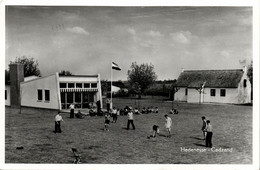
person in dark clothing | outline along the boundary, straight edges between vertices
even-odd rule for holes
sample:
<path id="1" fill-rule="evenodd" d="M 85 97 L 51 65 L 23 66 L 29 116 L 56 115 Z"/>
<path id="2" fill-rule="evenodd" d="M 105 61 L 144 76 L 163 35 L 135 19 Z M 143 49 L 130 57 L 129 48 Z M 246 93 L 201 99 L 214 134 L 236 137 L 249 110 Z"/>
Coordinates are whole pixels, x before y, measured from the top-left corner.
<path id="1" fill-rule="evenodd" d="M 159 126 L 157 125 L 153 125 L 153 133 L 152 137 L 156 137 L 156 136 L 159 132 Z"/>
<path id="2" fill-rule="evenodd" d="M 97 107 L 97 115 L 99 115 L 100 117 L 101 113 L 101 104 L 99 99 L 96 103 Z"/>
<path id="3" fill-rule="evenodd" d="M 110 110 L 110 101 L 111 100 L 107 99 L 106 104 L 107 108 L 107 112 L 111 111 Z"/>
<path id="4" fill-rule="evenodd" d="M 207 133 L 206 130 L 207 123 L 205 122 L 207 121 L 205 116 L 202 116 L 202 120 L 203 124 L 201 129 L 203 133 L 204 138 L 202 139 L 205 140 L 206 134 Z"/>

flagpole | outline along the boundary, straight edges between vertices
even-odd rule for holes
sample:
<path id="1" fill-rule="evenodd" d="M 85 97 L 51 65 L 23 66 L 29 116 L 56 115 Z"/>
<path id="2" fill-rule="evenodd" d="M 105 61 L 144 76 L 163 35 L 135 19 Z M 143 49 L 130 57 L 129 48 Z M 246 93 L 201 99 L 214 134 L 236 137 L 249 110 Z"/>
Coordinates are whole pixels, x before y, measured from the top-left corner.
<path id="1" fill-rule="evenodd" d="M 114 108 L 112 106 L 112 61 L 110 66 L 111 70 L 111 94 L 110 99 L 111 97 L 110 102 L 110 108 Z"/>

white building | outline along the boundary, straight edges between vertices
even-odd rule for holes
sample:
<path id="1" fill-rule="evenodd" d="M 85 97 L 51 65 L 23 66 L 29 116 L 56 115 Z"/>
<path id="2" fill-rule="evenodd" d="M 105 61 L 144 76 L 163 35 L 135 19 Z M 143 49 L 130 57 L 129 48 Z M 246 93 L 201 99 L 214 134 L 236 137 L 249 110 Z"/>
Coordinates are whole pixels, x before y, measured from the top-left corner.
<path id="1" fill-rule="evenodd" d="M 175 94 L 175 101 L 182 101 L 190 103 L 229 103 L 238 104 L 251 103 L 251 84 L 247 75 L 247 71 L 246 66 L 244 70 L 240 69 L 234 70 L 193 70 L 183 71 L 180 75 L 177 80 L 177 84 L 178 90 Z M 203 87 L 201 93 L 199 93 L 199 87 Z"/>
<path id="2" fill-rule="evenodd" d="M 20 80 L 25 80 L 18 83 L 20 92 L 11 92 L 12 84 L 14 80 L 10 80 L 11 86 L 6 85 L 6 100 L 5 104 L 8 106 L 12 105 L 12 102 L 10 102 L 10 98 L 14 96 L 16 98 L 20 96 L 21 100 L 21 106 L 40 108 L 53 109 L 60 110 L 64 109 L 68 109 L 70 104 L 73 103 L 75 104 L 75 108 L 89 108 L 90 105 L 95 104 L 99 101 L 102 109 L 101 83 L 99 74 L 95 75 L 81 75 L 61 76 L 57 73 L 44 77 L 35 77 L 35 76 L 24 78 L 20 78 Z M 10 71 L 10 75 L 16 71 Z M 18 105 L 17 102 L 13 105 Z M 21 93 L 17 95 L 16 93 Z"/>

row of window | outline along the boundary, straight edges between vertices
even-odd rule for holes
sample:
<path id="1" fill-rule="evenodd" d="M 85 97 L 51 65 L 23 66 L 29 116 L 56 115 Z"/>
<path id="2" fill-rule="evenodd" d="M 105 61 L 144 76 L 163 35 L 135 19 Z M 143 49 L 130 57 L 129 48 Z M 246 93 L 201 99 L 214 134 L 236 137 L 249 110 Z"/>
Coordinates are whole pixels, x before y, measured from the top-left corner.
<path id="1" fill-rule="evenodd" d="M 221 97 L 225 97 L 226 95 L 226 89 L 220 89 L 220 95 Z M 210 89 L 210 96 L 216 96 L 216 89 Z M 185 95 L 188 95 L 188 90 L 186 87 L 185 91 Z"/>
<path id="2" fill-rule="evenodd" d="M 224 89 L 220 89 L 220 95 L 221 97 L 225 97 L 226 95 L 226 90 Z M 216 89 L 210 89 L 210 95 L 212 96 L 216 96 Z"/>
<path id="3" fill-rule="evenodd" d="M 50 90 L 44 90 L 44 93 L 45 101 L 49 102 L 50 100 Z M 38 89 L 38 101 L 42 101 L 43 99 L 43 90 L 42 89 Z"/>
<path id="4" fill-rule="evenodd" d="M 89 87 L 93 88 L 97 88 L 97 83 L 60 83 L 60 88 L 76 88 L 74 87 L 79 88 L 84 88 L 82 87 L 87 88 L 91 88 Z"/>

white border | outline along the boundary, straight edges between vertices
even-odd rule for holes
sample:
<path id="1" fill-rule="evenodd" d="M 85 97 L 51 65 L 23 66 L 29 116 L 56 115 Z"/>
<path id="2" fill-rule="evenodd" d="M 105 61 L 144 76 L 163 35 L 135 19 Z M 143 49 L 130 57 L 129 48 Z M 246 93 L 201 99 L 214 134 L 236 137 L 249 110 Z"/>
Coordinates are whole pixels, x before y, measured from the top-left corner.
<path id="1" fill-rule="evenodd" d="M 0 149 L 0 169 L 105 169 L 120 169 L 124 168 L 125 170 L 137 168 L 139 169 L 143 168 L 167 170 L 175 168 L 182 169 L 220 169 L 224 170 L 237 169 L 246 169 L 255 170 L 259 169 L 259 94 L 259 30 L 259 0 L 185 0 L 151 0 L 147 1 L 129 0 L 90 0 L 86 1 L 80 0 L 67 1 L 57 0 L 53 1 L 49 0 L 39 0 L 35 1 L 31 0 L 7 0 L 0 2 L 0 48 L 0 59 L 5 60 L 5 5 L 21 5 L 44 6 L 239 6 L 249 6 L 253 7 L 253 54 L 254 84 L 253 130 L 253 165 L 242 165 L 238 164 L 232 165 L 199 165 L 195 164 L 183 165 L 170 165 L 164 164 L 160 165 L 156 164 L 145 164 L 137 165 L 133 164 L 129 165 L 123 164 L 114 165 L 108 164 L 78 164 L 80 165 L 65 164 L 5 164 L 4 149 L 5 151 L 4 143 L 5 129 L 4 131 L 5 117 L 4 115 L 5 111 L 4 107 L 1 107 L 0 114 L 1 133 L 0 140 L 1 138 Z M 0 67 L 2 70 L 0 74 L 0 82 L 5 82 L 4 81 L 4 74 L 5 62 L 0 61 Z M 0 96 L 3 96 L 3 87 L 4 89 L 3 83 L 1 85 Z M 4 106 L 4 102 L 3 97 L 0 97 L 0 103 Z"/>

